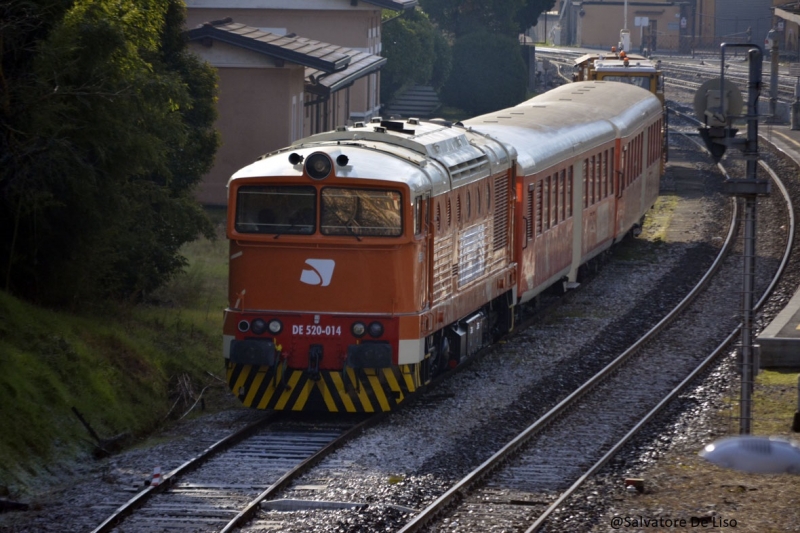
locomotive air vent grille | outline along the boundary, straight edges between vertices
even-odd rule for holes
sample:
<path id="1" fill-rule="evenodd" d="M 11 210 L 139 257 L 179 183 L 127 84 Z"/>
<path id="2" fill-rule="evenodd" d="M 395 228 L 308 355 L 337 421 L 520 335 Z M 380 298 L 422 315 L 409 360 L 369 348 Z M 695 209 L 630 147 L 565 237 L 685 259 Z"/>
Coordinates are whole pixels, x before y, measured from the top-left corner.
<path id="1" fill-rule="evenodd" d="M 508 241 L 508 179 L 504 176 L 495 178 L 494 186 L 494 193 L 495 197 L 494 206 L 495 210 L 494 215 L 493 234 L 493 251 L 501 250 L 505 248 Z"/>
<path id="2" fill-rule="evenodd" d="M 447 226 L 449 227 L 451 226 L 452 218 L 451 203 L 450 198 L 447 198 L 446 203 L 446 212 Z"/>
<path id="3" fill-rule="evenodd" d="M 457 180 L 475 176 L 482 176 L 488 174 L 489 167 L 488 158 L 484 155 L 479 156 L 479 157 L 448 167 L 452 179 Z"/>

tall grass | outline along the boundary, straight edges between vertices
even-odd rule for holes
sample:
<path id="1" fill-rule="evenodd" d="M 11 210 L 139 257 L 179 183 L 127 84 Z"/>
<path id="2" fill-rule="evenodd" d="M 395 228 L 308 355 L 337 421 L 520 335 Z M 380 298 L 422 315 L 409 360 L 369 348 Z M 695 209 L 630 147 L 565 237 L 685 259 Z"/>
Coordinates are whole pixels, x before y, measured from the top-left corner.
<path id="1" fill-rule="evenodd" d="M 70 460 L 86 458 L 94 449 L 94 443 L 72 408 L 76 408 L 102 439 L 129 433 L 133 439 L 145 435 L 175 415 L 182 414 L 207 384 L 218 383 L 222 373 L 221 344 L 222 311 L 226 304 L 227 270 L 227 245 L 221 223 L 217 240 L 202 239 L 187 245 L 182 251 L 190 265 L 141 305 L 106 304 L 101 314 L 96 311 L 73 314 L 42 309 L 0 291 L 0 495 L 25 495 L 33 483 L 69 468 Z M 211 213 L 219 219 L 225 215 Z"/>

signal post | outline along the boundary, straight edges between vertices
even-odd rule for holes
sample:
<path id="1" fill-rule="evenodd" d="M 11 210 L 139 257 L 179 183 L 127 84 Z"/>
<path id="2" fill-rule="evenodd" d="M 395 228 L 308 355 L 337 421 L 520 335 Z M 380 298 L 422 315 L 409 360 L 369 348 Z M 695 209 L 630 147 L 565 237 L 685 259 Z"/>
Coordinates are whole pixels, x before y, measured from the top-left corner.
<path id="1" fill-rule="evenodd" d="M 753 341 L 754 295 L 756 240 L 756 197 L 770 195 L 770 182 L 757 178 L 758 148 L 758 100 L 762 84 L 762 67 L 763 57 L 761 48 L 754 44 L 732 44 L 722 43 L 721 48 L 721 78 L 704 83 L 695 95 L 695 110 L 705 125 L 699 130 L 715 162 L 719 162 L 727 147 L 735 147 L 742 151 L 746 164 L 746 176 L 742 179 L 727 177 L 724 183 L 725 192 L 740 198 L 744 206 L 743 307 L 740 366 L 741 379 L 740 434 L 749 434 L 751 430 L 753 381 L 757 370 Z M 736 87 L 725 79 L 725 53 L 727 48 L 746 48 L 749 65 L 749 72 L 746 115 L 747 133 L 745 138 L 737 137 L 738 130 L 732 127 L 733 120 L 741 112 L 742 98 Z"/>

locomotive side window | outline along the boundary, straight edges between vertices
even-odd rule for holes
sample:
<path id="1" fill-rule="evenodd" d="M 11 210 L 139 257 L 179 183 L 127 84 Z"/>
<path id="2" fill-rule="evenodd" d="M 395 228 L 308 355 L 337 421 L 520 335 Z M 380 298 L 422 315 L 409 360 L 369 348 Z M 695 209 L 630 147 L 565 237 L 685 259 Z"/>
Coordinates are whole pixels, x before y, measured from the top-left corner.
<path id="1" fill-rule="evenodd" d="M 321 232 L 325 235 L 384 236 L 402 236 L 401 195 L 400 191 L 392 191 L 364 189 L 325 187 L 321 193 Z"/>
<path id="2" fill-rule="evenodd" d="M 310 235 L 314 233 L 316 228 L 316 191 L 314 187 L 304 186 L 242 186 L 237 192 L 235 230 L 240 233 L 290 234 Z"/>

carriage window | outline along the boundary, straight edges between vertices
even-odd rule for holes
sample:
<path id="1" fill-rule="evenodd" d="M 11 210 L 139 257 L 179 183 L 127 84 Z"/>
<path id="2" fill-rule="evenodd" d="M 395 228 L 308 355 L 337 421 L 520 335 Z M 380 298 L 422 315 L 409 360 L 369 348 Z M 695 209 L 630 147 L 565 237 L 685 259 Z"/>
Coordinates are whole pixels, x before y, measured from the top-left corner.
<path id="1" fill-rule="evenodd" d="M 402 232 L 402 222 L 401 211 L 402 205 L 400 192 L 396 191 L 326 187 L 322 189 L 321 198 L 321 232 L 326 235 L 383 236 L 400 236 Z"/>
<path id="2" fill-rule="evenodd" d="M 314 187 L 304 186 L 243 186 L 237 190 L 235 231 L 241 233 L 292 234 L 310 235 L 316 231 L 316 192 Z"/>

